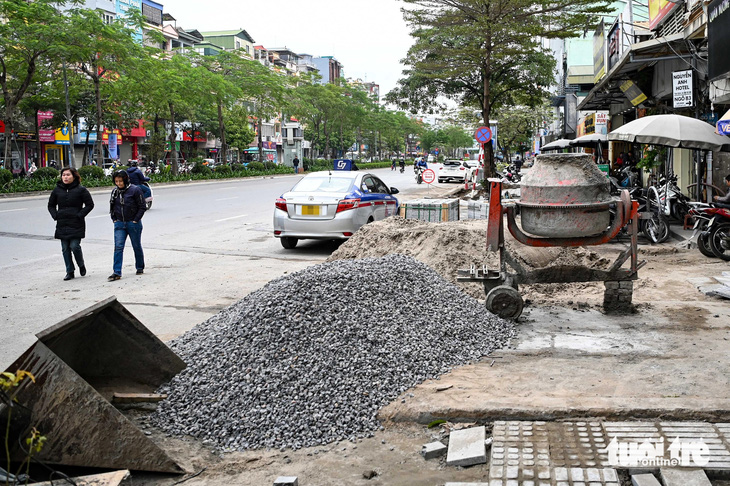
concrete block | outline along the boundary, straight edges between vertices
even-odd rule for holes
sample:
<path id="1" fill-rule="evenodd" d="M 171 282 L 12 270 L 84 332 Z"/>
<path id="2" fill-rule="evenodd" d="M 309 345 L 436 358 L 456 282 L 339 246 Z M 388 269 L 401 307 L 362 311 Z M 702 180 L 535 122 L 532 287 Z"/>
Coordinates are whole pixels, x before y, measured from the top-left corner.
<path id="1" fill-rule="evenodd" d="M 446 485 L 444 486 L 489 486 L 489 483 L 480 482 L 476 483 L 456 482 L 449 482 L 444 484 Z"/>
<path id="2" fill-rule="evenodd" d="M 437 441 L 423 445 L 421 453 L 427 461 L 428 460 L 439 457 L 446 453 L 447 446 L 442 443 Z"/>
<path id="3" fill-rule="evenodd" d="M 650 474 L 640 474 L 631 476 L 632 486 L 661 486 L 661 485 L 654 475 Z"/>
<path id="4" fill-rule="evenodd" d="M 490 486 L 489 483 L 479 482 L 470 483 L 464 482 L 449 482 L 444 484 L 446 485 L 444 486 Z"/>
<path id="5" fill-rule="evenodd" d="M 485 445 L 486 433 L 484 426 L 454 431 L 450 434 L 447 458 L 447 466 L 467 466 L 479 464 L 483 464 L 487 462 L 486 449 Z"/>
<path id="6" fill-rule="evenodd" d="M 298 478 L 294 476 L 295 477 L 287 476 L 280 476 L 274 481 L 273 486 L 298 486 Z"/>
<path id="7" fill-rule="evenodd" d="M 674 468 L 660 468 L 660 473 L 664 486 L 711 486 L 711 484 L 705 473 L 702 469 Z"/>

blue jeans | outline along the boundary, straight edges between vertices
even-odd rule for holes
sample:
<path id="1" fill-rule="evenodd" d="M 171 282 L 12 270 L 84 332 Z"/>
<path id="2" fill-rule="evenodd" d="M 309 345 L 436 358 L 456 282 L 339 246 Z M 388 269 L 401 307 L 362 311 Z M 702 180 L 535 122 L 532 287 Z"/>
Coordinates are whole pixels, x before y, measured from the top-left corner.
<path id="1" fill-rule="evenodd" d="M 145 266 L 143 250 L 141 244 L 141 235 L 143 227 L 141 221 L 136 223 L 132 222 L 116 221 L 114 224 L 114 249 L 113 272 L 118 275 L 122 275 L 123 254 L 126 240 L 128 235 L 133 248 L 135 257 L 135 266 L 137 270 L 143 270 Z"/>
<path id="2" fill-rule="evenodd" d="M 61 239 L 62 254 L 66 268 L 66 273 L 74 273 L 75 269 L 71 255 L 73 254 L 79 267 L 85 266 L 82 252 L 80 244 L 82 239 L 78 238 L 75 238 L 73 239 Z"/>

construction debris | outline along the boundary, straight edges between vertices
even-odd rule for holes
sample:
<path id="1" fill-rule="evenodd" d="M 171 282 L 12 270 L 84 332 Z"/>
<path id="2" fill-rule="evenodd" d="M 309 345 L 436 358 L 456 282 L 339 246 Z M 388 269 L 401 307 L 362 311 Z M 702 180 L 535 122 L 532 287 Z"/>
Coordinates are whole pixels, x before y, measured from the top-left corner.
<path id="1" fill-rule="evenodd" d="M 486 430 L 483 426 L 456 431 L 452 431 L 449 437 L 449 444 L 447 458 L 447 466 L 468 466 L 487 463 L 487 459 L 485 442 Z"/>

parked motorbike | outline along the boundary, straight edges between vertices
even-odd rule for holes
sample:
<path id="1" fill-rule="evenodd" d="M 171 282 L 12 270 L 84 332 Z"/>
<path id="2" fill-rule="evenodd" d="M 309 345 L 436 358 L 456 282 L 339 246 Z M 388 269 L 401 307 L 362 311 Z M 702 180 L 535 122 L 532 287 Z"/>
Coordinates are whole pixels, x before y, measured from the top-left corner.
<path id="1" fill-rule="evenodd" d="M 710 205 L 703 203 L 697 203 L 690 209 L 689 213 L 695 221 L 692 235 L 689 241 L 696 241 L 698 249 L 704 256 L 714 258 L 715 256 L 710 246 L 708 227 L 711 220 L 712 220 L 715 208 Z"/>
<path id="2" fill-rule="evenodd" d="M 619 194 L 622 189 L 627 189 L 631 190 L 633 188 L 642 186 L 637 170 L 629 166 L 625 166 L 619 170 L 613 172 L 609 177 L 612 193 Z"/>
<path id="3" fill-rule="evenodd" d="M 672 218 L 682 223 L 691 208 L 689 198 L 683 194 L 677 185 L 677 176 L 673 174 L 668 179 L 663 176 L 659 179 L 658 190 L 660 199 L 660 203 L 663 214 L 667 217 Z"/>
<path id="4" fill-rule="evenodd" d="M 730 261 L 730 206 L 722 204 L 707 210 L 708 213 L 712 215 L 705 232 L 711 250 L 714 256 L 725 261 Z"/>

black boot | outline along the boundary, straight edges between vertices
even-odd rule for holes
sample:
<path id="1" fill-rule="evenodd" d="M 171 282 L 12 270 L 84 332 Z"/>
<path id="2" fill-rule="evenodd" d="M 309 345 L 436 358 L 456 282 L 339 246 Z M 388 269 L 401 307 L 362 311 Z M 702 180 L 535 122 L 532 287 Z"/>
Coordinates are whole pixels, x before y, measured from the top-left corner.
<path id="1" fill-rule="evenodd" d="M 74 273 L 72 272 L 66 274 L 63 280 L 65 281 L 70 280 L 74 278 Z"/>

